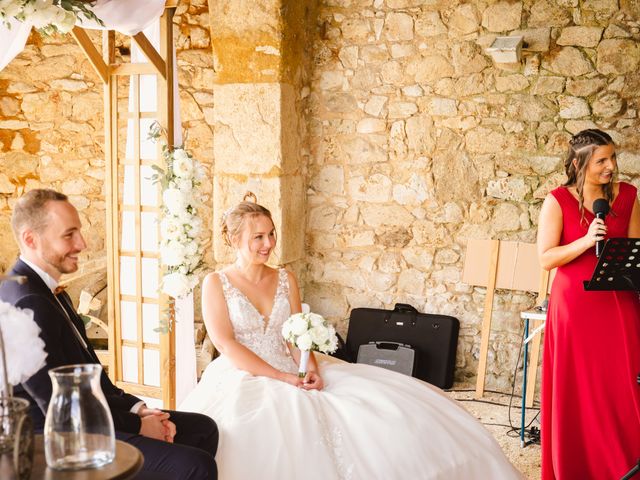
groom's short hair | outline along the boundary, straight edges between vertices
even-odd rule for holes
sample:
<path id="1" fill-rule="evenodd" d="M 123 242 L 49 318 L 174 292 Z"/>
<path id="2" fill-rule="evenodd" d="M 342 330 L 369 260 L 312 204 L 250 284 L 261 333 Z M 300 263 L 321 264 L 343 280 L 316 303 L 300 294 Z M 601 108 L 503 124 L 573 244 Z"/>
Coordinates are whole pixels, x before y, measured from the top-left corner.
<path id="1" fill-rule="evenodd" d="M 20 232 L 26 227 L 40 233 L 47 225 L 48 212 L 46 208 L 47 203 L 51 201 L 68 201 L 68 197 L 64 194 L 51 189 L 33 189 L 26 193 L 18 199 L 13 209 L 11 221 L 13 232 L 16 239 L 20 244 Z"/>

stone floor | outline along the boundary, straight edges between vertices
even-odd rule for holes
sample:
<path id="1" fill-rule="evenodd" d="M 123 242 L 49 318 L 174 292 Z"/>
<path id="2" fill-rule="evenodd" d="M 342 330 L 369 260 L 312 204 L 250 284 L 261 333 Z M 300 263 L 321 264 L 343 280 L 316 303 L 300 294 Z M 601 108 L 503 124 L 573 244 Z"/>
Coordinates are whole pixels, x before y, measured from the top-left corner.
<path id="1" fill-rule="evenodd" d="M 483 399 L 475 400 L 474 391 L 470 388 L 456 386 L 453 391 L 447 393 L 452 397 L 459 401 L 464 408 L 481 421 L 494 436 L 511 462 L 523 475 L 528 480 L 540 480 L 540 444 L 529 444 L 525 448 L 521 447 L 519 436 L 515 432 L 507 433 L 511 430 L 509 426 L 509 404 L 510 396 L 505 394 L 486 393 Z M 520 397 L 516 396 L 513 400 L 513 405 L 511 409 L 511 423 L 516 427 L 520 427 Z M 533 420 L 538 412 L 537 409 L 527 409 L 525 426 L 532 421 L 531 426 L 540 427 L 539 416 Z"/>

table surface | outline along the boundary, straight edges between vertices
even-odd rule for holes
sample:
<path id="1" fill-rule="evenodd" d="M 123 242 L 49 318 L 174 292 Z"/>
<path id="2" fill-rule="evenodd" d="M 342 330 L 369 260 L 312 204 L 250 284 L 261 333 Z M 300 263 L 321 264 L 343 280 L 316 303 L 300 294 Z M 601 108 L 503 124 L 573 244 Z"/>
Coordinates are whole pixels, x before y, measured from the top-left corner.
<path id="1" fill-rule="evenodd" d="M 547 312 L 546 311 L 538 310 L 527 310 L 529 311 L 524 311 L 520 313 L 520 317 L 523 319 L 538 320 L 545 320 Z"/>
<path id="2" fill-rule="evenodd" d="M 99 468 L 73 471 L 58 471 L 50 469 L 46 465 L 44 450 L 44 440 L 43 435 L 35 435 L 35 449 L 33 470 L 31 476 L 31 480 L 108 480 L 123 480 L 132 478 L 142 467 L 143 463 L 143 457 L 140 451 L 135 447 L 122 441 L 116 440 L 116 455 L 114 460 L 109 464 Z"/>

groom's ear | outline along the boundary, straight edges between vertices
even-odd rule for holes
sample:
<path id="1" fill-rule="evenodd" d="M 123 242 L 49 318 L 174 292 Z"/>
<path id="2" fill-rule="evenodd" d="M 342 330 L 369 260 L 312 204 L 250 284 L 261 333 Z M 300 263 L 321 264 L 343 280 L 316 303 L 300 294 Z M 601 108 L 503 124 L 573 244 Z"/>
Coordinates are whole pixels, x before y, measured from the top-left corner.
<path id="1" fill-rule="evenodd" d="M 36 248 L 37 234 L 32 228 L 27 227 L 23 228 L 19 235 L 20 243 L 27 248 L 32 250 Z"/>

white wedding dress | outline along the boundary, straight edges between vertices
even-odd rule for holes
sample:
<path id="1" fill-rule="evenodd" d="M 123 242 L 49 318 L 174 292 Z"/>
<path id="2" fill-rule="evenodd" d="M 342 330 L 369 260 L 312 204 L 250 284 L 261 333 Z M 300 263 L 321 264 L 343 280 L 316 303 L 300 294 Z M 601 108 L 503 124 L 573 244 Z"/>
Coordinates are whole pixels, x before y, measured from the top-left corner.
<path id="1" fill-rule="evenodd" d="M 204 413 L 216 420 L 220 431 L 220 442 L 216 457 L 220 480 L 282 480 L 457 479 L 520 479 L 520 475 L 509 462 L 489 432 L 461 407 L 436 388 L 419 380 L 377 367 L 343 362 L 324 355 L 315 354 L 326 387 L 320 391 L 306 391 L 277 380 L 250 374 L 235 367 L 227 357 L 220 356 L 207 367 L 200 382 L 180 406 L 180 410 Z M 231 321 L 238 341 L 278 369 L 293 373 L 298 371 L 281 336 L 281 326 L 290 315 L 287 274 L 283 268 L 279 273 L 279 280 L 272 312 L 268 319 L 263 318 L 245 296 L 229 282 L 224 273 L 220 275 Z"/>

